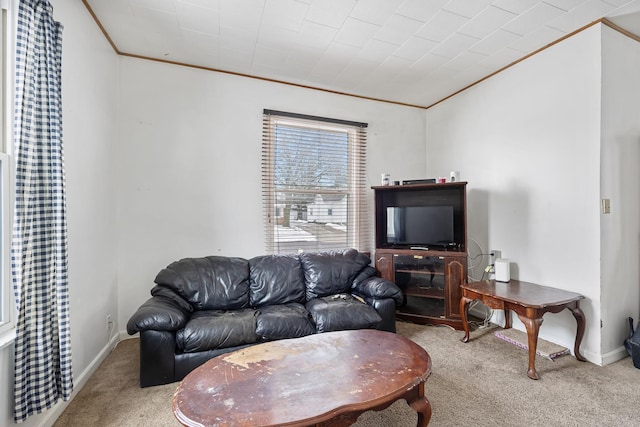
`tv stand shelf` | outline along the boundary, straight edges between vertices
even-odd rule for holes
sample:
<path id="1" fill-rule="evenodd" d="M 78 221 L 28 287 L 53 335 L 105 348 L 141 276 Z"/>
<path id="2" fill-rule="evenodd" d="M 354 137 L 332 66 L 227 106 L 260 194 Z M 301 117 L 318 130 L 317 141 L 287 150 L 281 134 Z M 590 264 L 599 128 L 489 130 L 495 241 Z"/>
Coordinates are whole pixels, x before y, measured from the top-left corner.
<path id="1" fill-rule="evenodd" d="M 409 295 L 414 296 L 431 298 L 438 299 L 445 299 L 444 289 L 432 288 L 427 288 L 418 286 L 416 287 L 408 288 L 404 290 L 405 295 Z"/>
<path id="2" fill-rule="evenodd" d="M 396 318 L 422 324 L 445 324 L 459 330 L 463 329 L 460 312 L 461 285 L 467 282 L 466 225 L 466 183 L 450 183 L 446 184 L 426 184 L 395 186 L 374 187 L 376 203 L 376 244 L 375 259 L 376 267 L 382 277 L 395 282 L 402 289 L 404 296 L 404 303 L 396 311 Z M 433 206 L 438 204 L 453 206 L 455 247 L 444 249 L 431 250 L 421 247 L 427 245 L 409 245 L 405 247 L 387 243 L 387 208 L 391 206 Z"/>

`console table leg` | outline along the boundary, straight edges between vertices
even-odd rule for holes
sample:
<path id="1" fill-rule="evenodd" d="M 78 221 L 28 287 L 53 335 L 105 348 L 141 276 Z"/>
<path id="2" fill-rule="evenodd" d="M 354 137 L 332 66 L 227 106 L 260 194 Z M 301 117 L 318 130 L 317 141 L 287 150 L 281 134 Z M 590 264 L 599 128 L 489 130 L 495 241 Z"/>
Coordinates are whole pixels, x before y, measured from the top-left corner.
<path id="1" fill-rule="evenodd" d="M 504 329 L 509 329 L 512 327 L 511 324 L 511 312 L 509 309 L 505 308 L 504 311 L 505 324 Z"/>
<path id="2" fill-rule="evenodd" d="M 463 296 L 460 300 L 460 311 L 462 326 L 465 333 L 464 337 L 461 340 L 462 342 L 467 343 L 470 337 L 470 330 L 469 325 L 467 320 L 468 314 L 468 310 L 469 304 L 472 300 L 468 298 Z"/>
<path id="3" fill-rule="evenodd" d="M 535 366 L 536 353 L 537 345 L 537 341 L 539 332 L 539 328 L 542 322 L 542 318 L 531 319 L 519 314 L 517 315 L 525 326 L 527 331 L 529 352 L 529 364 L 527 373 L 528 377 L 535 380 L 539 379 Z"/>
<path id="4" fill-rule="evenodd" d="M 581 354 L 579 349 L 584 335 L 585 329 L 585 317 L 583 312 L 579 306 L 579 301 L 575 301 L 575 306 L 568 306 L 569 310 L 571 311 L 577 323 L 577 327 L 576 336 L 574 347 L 574 354 L 577 360 L 582 361 L 587 361 Z"/>

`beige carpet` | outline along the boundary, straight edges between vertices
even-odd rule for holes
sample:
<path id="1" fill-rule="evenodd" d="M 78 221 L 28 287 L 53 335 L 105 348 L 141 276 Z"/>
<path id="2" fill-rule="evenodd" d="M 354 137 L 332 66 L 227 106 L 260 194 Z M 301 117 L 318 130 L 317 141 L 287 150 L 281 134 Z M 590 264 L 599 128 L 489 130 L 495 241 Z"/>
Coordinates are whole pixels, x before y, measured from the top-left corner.
<path id="1" fill-rule="evenodd" d="M 463 333 L 445 327 L 423 326 L 398 322 L 398 332 L 423 346 L 430 354 L 433 364 L 433 373 L 426 383 L 426 394 L 432 405 L 433 413 L 430 426 L 636 426 L 640 425 L 640 370 L 633 367 L 632 360 L 628 358 L 604 367 L 578 361 L 571 355 L 552 361 L 538 356 L 536 364 L 541 379 L 535 382 L 526 376 L 527 352 L 493 336 L 494 329 L 473 330 L 470 343 L 460 343 Z M 140 389 L 138 385 L 138 339 L 122 341 L 89 380 L 54 425 L 54 427 L 75 426 L 150 426 L 178 426 L 171 412 L 171 399 L 177 384 Z M 404 401 L 398 401 L 384 411 L 364 413 L 354 426 L 364 427 L 416 426 L 417 417 Z"/>

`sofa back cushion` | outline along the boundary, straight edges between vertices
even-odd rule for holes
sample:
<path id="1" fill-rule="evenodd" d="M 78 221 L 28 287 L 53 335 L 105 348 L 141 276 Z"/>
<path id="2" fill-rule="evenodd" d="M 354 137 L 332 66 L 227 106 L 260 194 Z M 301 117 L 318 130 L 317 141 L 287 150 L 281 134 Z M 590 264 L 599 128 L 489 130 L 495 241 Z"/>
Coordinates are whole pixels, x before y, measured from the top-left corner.
<path id="1" fill-rule="evenodd" d="M 247 260 L 233 257 L 210 256 L 199 258 L 187 258 L 174 262 L 159 272 L 155 279 L 156 284 L 170 289 L 192 305 L 195 310 L 231 310 L 249 307 L 249 265 Z"/>
<path id="2" fill-rule="evenodd" d="M 368 256 L 361 253 L 354 249 L 347 249 L 342 251 L 332 251 L 320 253 L 303 253 L 299 255 L 304 273 L 306 284 L 306 293 L 307 301 L 315 298 L 344 293 L 350 293 L 351 287 L 354 280 L 363 269 L 371 262 Z"/>
<path id="3" fill-rule="evenodd" d="M 250 306 L 255 307 L 269 305 L 295 303 L 305 304 L 305 288 L 304 275 L 298 257 L 291 255 L 267 255 L 255 257 L 249 260 L 250 272 Z"/>

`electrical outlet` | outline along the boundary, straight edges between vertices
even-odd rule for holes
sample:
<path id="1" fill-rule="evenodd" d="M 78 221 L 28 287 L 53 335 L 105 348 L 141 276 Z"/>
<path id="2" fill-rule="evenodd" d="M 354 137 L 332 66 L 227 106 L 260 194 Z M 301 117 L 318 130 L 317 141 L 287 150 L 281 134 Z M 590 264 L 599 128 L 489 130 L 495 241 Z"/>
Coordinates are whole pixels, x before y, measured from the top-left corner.
<path id="1" fill-rule="evenodd" d="M 106 317 L 106 327 L 108 333 L 113 327 L 113 322 L 110 314 L 109 313 Z"/>
<path id="2" fill-rule="evenodd" d="M 502 258 L 501 257 L 501 251 L 499 250 L 490 250 L 489 253 L 489 266 L 491 267 L 491 271 L 493 272 L 496 259 Z"/>

